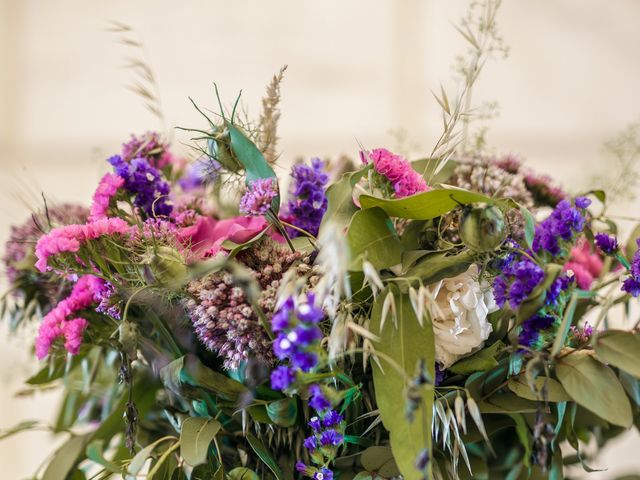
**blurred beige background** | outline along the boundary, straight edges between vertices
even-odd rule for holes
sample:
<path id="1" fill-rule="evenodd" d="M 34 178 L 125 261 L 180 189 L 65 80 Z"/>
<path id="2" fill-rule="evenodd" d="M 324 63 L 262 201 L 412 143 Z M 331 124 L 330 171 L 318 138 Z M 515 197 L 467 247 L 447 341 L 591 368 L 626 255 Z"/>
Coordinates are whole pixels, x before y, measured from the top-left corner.
<path id="1" fill-rule="evenodd" d="M 133 81 L 131 72 L 121 68 L 131 50 L 117 43 L 115 36 L 105 31 L 111 19 L 134 26 L 158 78 L 167 127 L 203 125 L 186 98 L 191 95 L 199 104 L 215 106 L 212 84 L 216 80 L 229 103 L 241 88 L 250 113 L 259 114 L 259 100 L 270 77 L 284 64 L 290 65 L 283 84 L 282 119 L 280 126 L 282 158 L 287 161 L 296 156 L 355 154 L 358 140 L 368 146 L 397 146 L 397 131 L 402 131 L 415 153 L 431 149 L 440 131 L 439 109 L 429 90 L 451 84 L 451 63 L 464 46 L 452 27 L 464 13 L 467 2 L 446 0 L 298 0 L 244 1 L 200 0 L 168 1 L 0 0 L 0 240 L 5 241 L 9 224 L 23 219 L 42 191 L 51 199 L 89 202 L 96 181 L 106 169 L 104 159 L 116 152 L 129 133 L 162 127 L 125 86 Z M 520 153 L 530 165 L 554 175 L 576 190 L 586 185 L 590 176 L 606 167 L 601 143 L 640 117 L 640 96 L 637 92 L 640 75 L 640 0 L 505 0 L 498 22 L 511 52 L 508 60 L 489 63 L 473 98 L 499 101 L 501 116 L 490 123 L 489 142 L 497 152 Z M 50 419 L 56 394 L 17 400 L 14 395 L 27 375 L 38 367 L 27 351 L 29 337 L 8 341 L 3 334 L 0 340 L 0 427 L 10 426 L 25 418 Z M 27 478 L 53 446 L 49 435 L 29 433 L 0 444 L 1 479 Z M 622 472 L 640 473 L 640 437 L 634 432 L 610 444 L 593 466 L 610 468 L 587 478 L 612 479 Z M 618 211 L 632 216 L 640 203 L 616 206 Z M 176 134 L 177 141 L 187 141 L 185 135 Z"/>

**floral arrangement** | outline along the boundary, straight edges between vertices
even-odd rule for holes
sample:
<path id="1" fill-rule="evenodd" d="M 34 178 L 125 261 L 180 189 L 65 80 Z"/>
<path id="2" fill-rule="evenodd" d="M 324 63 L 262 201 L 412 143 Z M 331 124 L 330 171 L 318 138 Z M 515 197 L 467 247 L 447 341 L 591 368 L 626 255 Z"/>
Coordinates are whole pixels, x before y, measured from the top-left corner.
<path id="1" fill-rule="evenodd" d="M 640 256 L 637 231 L 623 242 L 615 222 L 606 216 L 606 192 L 595 190 L 572 196 L 548 177 L 534 173 L 513 156 L 491 156 L 458 142 L 456 132 L 467 127 L 463 108 L 475 76 L 468 75 L 462 95 L 451 101 L 441 93 L 445 130 L 430 156 L 413 162 L 385 148 L 359 149 L 357 163 L 335 165 L 317 158 L 294 165 L 288 178 L 276 176 L 279 73 L 270 85 L 260 120 L 253 123 L 221 105 L 215 117 L 197 107 L 207 122 L 195 132 L 196 159 L 180 158 L 160 133 L 133 136 L 108 163 L 89 206 L 49 205 L 12 230 L 3 259 L 11 288 L 3 303 L 13 329 L 37 324 L 34 349 L 43 369 L 26 381 L 30 390 L 62 388 L 65 396 L 51 431 L 68 437 L 37 475 L 44 480 L 116 478 L 181 479 L 350 479 L 563 478 L 563 464 L 578 463 L 592 471 L 581 443 L 595 438 L 600 445 L 637 423 L 640 416 L 640 332 L 609 328 L 609 311 L 640 295 Z M 494 23 L 474 31 L 469 22 L 462 32 L 472 45 L 496 41 Z M 481 18 L 493 23 L 498 3 L 487 2 Z M 5 435 L 43 426 L 29 421 L 7 431 Z M 485 50 L 472 48 L 472 62 L 483 58 Z M 576 455 L 559 448 L 566 442 Z"/>

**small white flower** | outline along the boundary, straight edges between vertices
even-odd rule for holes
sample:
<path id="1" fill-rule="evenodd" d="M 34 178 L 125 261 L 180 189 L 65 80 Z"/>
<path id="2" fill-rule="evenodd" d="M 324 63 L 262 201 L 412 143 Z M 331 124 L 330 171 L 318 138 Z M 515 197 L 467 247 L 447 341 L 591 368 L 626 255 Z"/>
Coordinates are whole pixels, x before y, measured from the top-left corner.
<path id="1" fill-rule="evenodd" d="M 482 347 L 492 331 L 492 326 L 487 320 L 487 315 L 499 309 L 494 299 L 492 290 L 485 281 L 481 284 L 477 281 L 478 271 L 476 266 L 472 265 L 466 272 L 453 278 L 443 280 L 431 288 L 433 301 L 426 305 L 432 317 L 435 337 L 435 359 L 447 368 L 461 358 L 470 354 Z"/>

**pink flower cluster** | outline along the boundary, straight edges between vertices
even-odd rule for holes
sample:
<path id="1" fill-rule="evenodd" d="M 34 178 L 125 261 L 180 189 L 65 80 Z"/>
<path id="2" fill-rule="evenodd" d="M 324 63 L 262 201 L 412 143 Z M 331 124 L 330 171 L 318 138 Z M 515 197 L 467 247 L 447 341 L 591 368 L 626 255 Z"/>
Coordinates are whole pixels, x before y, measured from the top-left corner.
<path id="1" fill-rule="evenodd" d="M 375 170 L 389 180 L 393 186 L 396 196 L 401 198 L 413 195 L 420 192 L 427 191 L 428 187 L 423 177 L 413 169 L 410 163 L 404 157 L 395 154 L 383 148 L 378 148 L 367 153 L 373 162 Z"/>
<path id="2" fill-rule="evenodd" d="M 91 206 L 89 221 L 94 221 L 106 218 L 111 199 L 115 196 L 117 192 L 124 184 L 124 179 L 118 175 L 111 173 L 107 173 L 102 178 L 93 196 L 93 202 Z"/>
<path id="3" fill-rule="evenodd" d="M 93 240 L 104 235 L 125 234 L 129 234 L 131 227 L 127 222 L 120 218 L 105 218 L 82 225 L 73 224 L 53 229 L 47 234 L 41 237 L 36 244 L 35 252 L 38 259 L 35 266 L 42 272 L 49 270 L 48 261 L 49 257 L 66 252 L 78 252 L 82 244 L 87 241 Z"/>
<path id="4" fill-rule="evenodd" d="M 54 342 L 59 338 L 65 338 L 64 348 L 73 355 L 78 354 L 82 341 L 83 333 L 89 323 L 86 319 L 79 317 L 67 319 L 78 312 L 87 308 L 99 300 L 99 296 L 104 287 L 105 282 L 101 279 L 92 275 L 85 275 L 75 284 L 69 297 L 63 300 L 45 316 L 39 330 L 35 345 L 36 355 L 39 360 L 47 356 Z"/>
<path id="5" fill-rule="evenodd" d="M 582 238 L 571 251 L 571 257 L 564 267 L 565 270 L 570 270 L 574 273 L 577 285 L 580 289 L 587 290 L 591 287 L 593 280 L 599 276 L 603 267 L 603 261 L 599 254 L 591 251 L 590 243 Z"/>

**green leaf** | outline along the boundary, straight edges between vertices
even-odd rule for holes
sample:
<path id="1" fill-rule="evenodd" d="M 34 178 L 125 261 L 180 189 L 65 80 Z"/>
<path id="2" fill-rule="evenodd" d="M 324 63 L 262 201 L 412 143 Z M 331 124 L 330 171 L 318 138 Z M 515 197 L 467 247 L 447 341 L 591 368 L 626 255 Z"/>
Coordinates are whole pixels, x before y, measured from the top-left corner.
<path id="1" fill-rule="evenodd" d="M 269 403 L 266 407 L 267 415 L 272 422 L 277 425 L 285 428 L 293 426 L 296 422 L 298 411 L 298 406 L 297 401 L 293 398 L 285 398 L 283 399 Z"/>
<path id="2" fill-rule="evenodd" d="M 87 458 L 100 465 L 104 467 L 108 471 L 112 473 L 122 473 L 122 467 L 105 458 L 104 451 L 104 442 L 101 440 L 94 440 L 87 446 L 86 450 L 86 454 Z"/>
<path id="3" fill-rule="evenodd" d="M 39 426 L 40 422 L 36 420 L 27 420 L 19 423 L 13 427 L 5 430 L 0 431 L 0 440 L 2 440 L 19 433 L 25 432 L 35 428 Z"/>
<path id="4" fill-rule="evenodd" d="M 561 350 L 564 345 L 572 324 L 577 304 L 577 294 L 574 292 L 567 306 L 560 326 L 556 333 L 556 336 L 553 343 L 551 351 L 551 355 L 555 357 Z"/>
<path id="5" fill-rule="evenodd" d="M 474 372 L 488 370 L 498 365 L 496 357 L 504 346 L 504 345 L 501 341 L 497 341 L 490 346 L 482 349 L 470 356 L 462 359 L 450 366 L 448 370 L 456 374 L 467 375 Z"/>
<path id="6" fill-rule="evenodd" d="M 610 423 L 627 428 L 633 424 L 633 418 L 630 404 L 622 386 L 611 369 L 596 360 L 590 354 L 577 351 L 558 360 L 556 368 L 556 374 L 562 385 L 575 402 L 599 416 Z"/>
<path id="7" fill-rule="evenodd" d="M 136 479 L 155 449 L 161 444 L 168 441 L 176 441 L 176 438 L 171 436 L 167 436 L 161 438 L 146 446 L 137 453 L 130 462 L 126 472 L 126 479 L 129 480 L 137 480 Z"/>
<path id="8" fill-rule="evenodd" d="M 440 216 L 454 209 L 459 206 L 479 202 L 492 204 L 496 203 L 493 199 L 481 194 L 457 188 L 442 188 L 420 193 L 412 196 L 399 199 L 387 199 L 364 195 L 360 196 L 360 202 L 363 209 L 378 207 L 382 208 L 389 216 L 394 217 L 421 220 L 429 220 Z"/>
<path id="9" fill-rule="evenodd" d="M 415 460 L 425 448 L 431 453 L 431 424 L 434 396 L 434 387 L 426 383 L 418 392 L 422 397 L 413 416 L 413 422 L 406 416 L 406 387 L 408 381 L 416 376 L 419 366 L 423 362 L 428 374 L 434 379 L 435 357 L 434 337 L 431 321 L 426 318 L 422 327 L 418 321 L 412 307 L 408 295 L 394 294 L 398 318 L 397 327 L 387 318 L 382 329 L 381 314 L 386 291 L 377 297 L 371 317 L 371 331 L 380 338 L 380 342 L 376 343 L 375 348 L 380 354 L 378 358 L 384 371 L 373 361 L 373 378 L 377 403 L 384 427 L 390 432 L 390 443 L 397 466 L 405 480 L 421 480 L 425 475 L 415 468 Z"/>
<path id="10" fill-rule="evenodd" d="M 539 401 L 545 400 L 542 389 L 546 389 L 546 400 L 551 402 L 563 402 L 570 401 L 571 398 L 559 382 L 549 377 L 537 377 L 534 382 L 534 386 L 535 390 L 532 390 L 524 375 L 509 378 L 508 388 L 517 395 L 522 398 Z"/>
<path id="11" fill-rule="evenodd" d="M 200 417 L 190 417 L 183 422 L 180 438 L 180 454 L 186 462 L 193 467 L 206 463 L 209 446 L 221 428 L 221 423 L 214 419 L 208 419 Z"/>
<path id="12" fill-rule="evenodd" d="M 446 278 L 452 278 L 466 271 L 473 262 L 474 254 L 468 250 L 463 250 L 461 253 L 451 255 L 446 252 L 439 252 L 428 255 L 419 260 L 415 265 L 402 274 L 408 278 L 420 278 L 424 284 L 431 284 Z"/>
<path id="13" fill-rule="evenodd" d="M 362 452 L 360 460 L 363 467 L 369 472 L 375 472 L 379 475 L 385 478 L 397 477 L 400 473 L 396 464 L 391 448 L 387 446 L 372 446 Z"/>
<path id="14" fill-rule="evenodd" d="M 619 378 L 622 385 L 625 390 L 629 396 L 634 402 L 636 406 L 640 407 L 640 381 L 636 378 L 626 372 L 621 370 L 619 373 Z"/>
<path id="15" fill-rule="evenodd" d="M 252 470 L 245 467 L 237 467 L 228 472 L 228 476 L 230 480 L 259 480 L 259 476 Z"/>
<path id="16" fill-rule="evenodd" d="M 251 182 L 258 179 L 273 178 L 277 185 L 277 177 L 273 169 L 266 160 L 264 156 L 253 142 L 239 129 L 227 121 L 226 126 L 230 133 L 231 147 L 234 155 L 244 168 L 246 172 L 246 181 L 247 185 Z M 278 196 L 271 202 L 275 212 L 279 211 L 280 197 Z"/>
<path id="17" fill-rule="evenodd" d="M 382 209 L 374 208 L 367 210 L 362 210 L 355 213 L 349 226 L 347 237 L 352 260 L 350 270 L 361 270 L 363 259 L 367 260 L 377 269 L 384 269 L 401 263 L 401 243 L 388 217 Z"/>
<path id="18" fill-rule="evenodd" d="M 640 378 L 640 334 L 618 330 L 608 330 L 597 335 L 594 346 L 596 354 L 604 363 L 608 363 L 637 377 Z"/>
<path id="19" fill-rule="evenodd" d="M 330 185 L 326 192 L 328 203 L 327 209 L 323 217 L 320 228 L 320 232 L 328 225 L 333 226 L 330 228 L 337 228 L 341 231 L 347 227 L 350 222 L 353 215 L 359 210 L 353 201 L 353 189 L 355 185 L 366 173 L 372 167 L 368 166 L 357 171 L 345 173 L 340 180 Z"/>
<path id="20" fill-rule="evenodd" d="M 522 462 L 525 467 L 528 468 L 531 466 L 530 457 L 531 459 L 531 444 L 529 440 L 529 430 L 527 426 L 526 422 L 524 418 L 521 414 L 508 414 L 514 420 L 515 424 L 516 433 L 519 440 L 524 449 L 524 454 L 522 457 Z"/>
<path id="21" fill-rule="evenodd" d="M 80 460 L 79 459 L 85 449 L 93 434 L 89 433 L 82 435 L 74 435 L 55 452 L 43 475 L 42 480 L 64 480 L 70 475 Z"/>
<path id="22" fill-rule="evenodd" d="M 262 442 L 250 433 L 249 432 L 246 436 L 246 438 L 249 443 L 251 447 L 258 456 L 265 464 L 271 471 L 275 476 L 277 480 L 284 480 L 284 476 L 282 471 L 278 464 L 275 460 L 271 455 Z"/>
<path id="23" fill-rule="evenodd" d="M 193 354 L 192 353 L 175 360 L 163 368 L 160 372 L 160 376 L 163 382 L 168 389 L 179 395 L 187 394 L 191 398 L 198 397 L 194 389 L 201 388 L 210 392 L 217 396 L 228 400 L 235 401 L 242 395 L 248 392 L 247 386 L 207 367 Z"/>
<path id="24" fill-rule="evenodd" d="M 431 181 L 431 185 L 435 185 L 445 183 L 447 183 L 449 179 L 452 175 L 459 163 L 451 159 L 450 159 L 438 173 L 432 176 Z M 412 161 L 411 164 L 413 169 L 422 175 L 425 171 L 428 175 L 435 170 L 435 168 L 440 161 L 440 158 L 426 158 Z M 430 179 L 425 176 L 425 180 L 427 181 Z"/>
<path id="25" fill-rule="evenodd" d="M 501 392 L 492 395 L 477 404 L 482 414 L 494 414 L 517 413 L 532 413 L 537 411 L 538 405 L 536 402 L 522 398 L 510 392 Z"/>
<path id="26" fill-rule="evenodd" d="M 536 224 L 533 216 L 529 210 L 523 206 L 520 206 L 520 212 L 523 217 L 525 222 L 524 233 L 526 242 L 529 248 L 532 248 L 535 234 L 535 228 Z"/>

